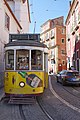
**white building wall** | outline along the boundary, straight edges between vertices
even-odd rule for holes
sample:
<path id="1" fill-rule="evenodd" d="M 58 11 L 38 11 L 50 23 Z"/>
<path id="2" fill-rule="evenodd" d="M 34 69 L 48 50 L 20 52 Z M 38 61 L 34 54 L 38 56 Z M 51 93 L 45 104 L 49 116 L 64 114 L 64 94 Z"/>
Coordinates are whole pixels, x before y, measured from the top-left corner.
<path id="1" fill-rule="evenodd" d="M 66 21 L 67 19 L 66 24 L 66 35 L 69 35 L 66 37 L 66 41 L 67 45 L 66 43 L 67 47 L 67 57 L 71 58 L 70 59 L 70 63 L 68 60 L 67 67 L 69 70 L 69 67 L 73 66 L 73 58 L 72 60 L 73 54 L 75 54 L 74 48 L 75 50 L 75 46 L 76 34 L 79 38 L 79 30 L 74 29 L 78 26 L 80 27 L 79 22 L 79 18 L 80 14 L 79 16 L 80 6 L 80 0 L 72 0 L 73 6 L 72 4 L 71 8 L 69 12 Z M 75 62 L 76 66 L 77 69 L 77 62 Z M 68 42 L 68 37 L 70 39 Z M 71 34 L 74 32 L 74 35 Z"/>
<path id="2" fill-rule="evenodd" d="M 13 17 L 6 5 L 6 3 L 5 5 L 3 0 L 0 0 L 0 84 L 3 84 L 1 83 L 2 77 L 3 72 L 4 74 L 4 45 L 9 42 L 9 33 L 17 33 L 19 29 L 20 32 L 21 29 L 20 28 Z M 5 24 L 5 13 L 7 13 L 7 14 L 10 18 L 10 27 L 9 31 L 6 29 Z"/>
<path id="3" fill-rule="evenodd" d="M 29 32 L 29 24 L 30 24 L 28 11 L 27 6 L 28 8 L 27 2 L 27 0 L 25 3 L 21 5 L 21 16 L 20 21 L 21 19 L 20 23 L 23 28 L 23 33 L 25 33 Z"/>
<path id="4" fill-rule="evenodd" d="M 15 12 L 14 13 L 19 22 L 21 21 L 20 17 L 21 13 L 21 2 L 20 1 L 22 0 L 15 0 L 15 5 L 14 3 L 15 7 L 14 5 L 15 11 L 14 9 Z"/>
<path id="5" fill-rule="evenodd" d="M 6 0 L 8 3 L 10 7 L 14 14 L 15 14 L 15 2 L 13 1 L 8 1 Z"/>
<path id="6" fill-rule="evenodd" d="M 8 41 L 9 39 L 9 33 L 18 33 L 18 31 L 22 31 L 21 30 L 17 23 L 8 9 L 4 3 L 3 5 L 1 15 L 2 16 L 0 16 L 2 20 L 1 20 L 0 24 L 1 24 L 0 32 L 1 30 L 1 37 L 2 41 L 6 44 L 6 43 L 10 41 Z M 5 13 L 7 13 L 7 14 L 10 18 L 10 27 L 9 32 L 5 27 Z"/>
<path id="7" fill-rule="evenodd" d="M 13 0 L 15 1 L 10 2 L 12 1 L 8 1 L 9 4 L 13 12 L 18 20 L 22 27 L 22 32 L 25 33 L 29 32 L 29 25 L 30 23 L 29 18 L 28 7 L 27 0 L 26 0 L 24 4 L 22 1 L 23 0 Z"/>

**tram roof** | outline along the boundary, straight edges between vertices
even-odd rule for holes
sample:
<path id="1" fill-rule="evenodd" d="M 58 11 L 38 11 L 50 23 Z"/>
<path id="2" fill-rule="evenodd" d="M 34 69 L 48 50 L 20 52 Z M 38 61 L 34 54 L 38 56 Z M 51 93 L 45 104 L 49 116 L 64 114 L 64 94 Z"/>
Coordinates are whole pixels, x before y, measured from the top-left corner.
<path id="1" fill-rule="evenodd" d="M 44 44 L 38 41 L 34 40 L 14 40 L 16 41 L 12 41 L 6 44 L 5 47 L 14 46 L 29 46 L 42 47 L 46 48 L 48 47 Z"/>

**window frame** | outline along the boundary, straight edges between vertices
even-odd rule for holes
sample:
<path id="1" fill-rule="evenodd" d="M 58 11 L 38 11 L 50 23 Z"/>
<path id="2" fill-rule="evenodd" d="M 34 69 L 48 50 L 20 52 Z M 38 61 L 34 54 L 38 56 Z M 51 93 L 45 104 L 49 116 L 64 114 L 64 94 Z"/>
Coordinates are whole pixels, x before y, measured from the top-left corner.
<path id="1" fill-rule="evenodd" d="M 61 38 L 61 43 L 64 44 L 65 43 L 65 39 L 63 38 Z"/>
<path id="2" fill-rule="evenodd" d="M 5 56 L 5 69 L 8 70 L 14 70 L 14 50 L 10 49 L 12 50 L 7 50 Z M 10 52 L 13 51 L 13 54 L 8 53 Z M 13 64 L 13 68 L 12 66 Z M 13 61 L 13 62 L 12 63 L 12 61 Z"/>
<path id="3" fill-rule="evenodd" d="M 44 55 L 45 54 L 43 50 L 39 50 L 39 49 L 26 49 L 24 48 L 24 50 L 28 50 L 28 55 L 29 55 L 29 63 L 28 63 L 28 67 L 29 69 L 19 69 L 17 68 L 17 62 L 19 61 L 17 60 L 17 51 L 22 49 L 19 48 L 19 49 L 9 49 L 5 51 L 10 51 L 13 50 L 14 56 L 13 58 L 14 58 L 13 64 L 14 63 L 14 69 L 6 69 L 6 59 L 5 59 L 5 70 L 14 70 L 15 72 L 16 70 L 24 70 L 24 71 L 27 70 L 27 71 L 44 71 L 44 64 L 45 62 L 44 62 Z M 41 63 L 39 66 L 38 62 L 36 64 L 37 64 L 37 69 L 31 69 L 31 55 L 32 53 L 31 52 L 32 50 L 39 51 L 41 52 L 41 62 L 40 62 Z M 6 58 L 6 54 L 5 54 L 5 58 Z M 37 58 L 36 56 L 35 58 Z M 41 65 L 41 68 L 40 68 Z M 37 56 L 37 55 L 36 55 Z M 24 57 L 24 56 L 23 57 Z"/>

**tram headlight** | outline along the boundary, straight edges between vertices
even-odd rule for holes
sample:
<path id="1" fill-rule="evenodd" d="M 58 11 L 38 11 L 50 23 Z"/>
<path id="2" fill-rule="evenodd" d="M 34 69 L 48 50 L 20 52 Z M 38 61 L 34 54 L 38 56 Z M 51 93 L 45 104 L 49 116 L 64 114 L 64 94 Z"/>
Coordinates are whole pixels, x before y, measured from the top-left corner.
<path id="1" fill-rule="evenodd" d="M 20 87 L 24 87 L 25 85 L 25 84 L 22 80 L 19 84 Z"/>

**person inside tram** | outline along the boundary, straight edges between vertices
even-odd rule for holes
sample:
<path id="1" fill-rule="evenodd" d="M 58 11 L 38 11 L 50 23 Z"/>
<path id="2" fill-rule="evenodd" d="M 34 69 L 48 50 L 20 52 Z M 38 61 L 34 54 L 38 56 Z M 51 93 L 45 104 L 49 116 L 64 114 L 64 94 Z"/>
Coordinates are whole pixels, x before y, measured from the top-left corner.
<path id="1" fill-rule="evenodd" d="M 42 66 L 40 62 L 41 62 L 40 60 L 38 64 L 38 62 L 37 57 L 36 59 L 34 55 L 33 57 L 32 62 L 32 70 L 41 70 L 42 68 Z"/>
<path id="2" fill-rule="evenodd" d="M 27 58 L 22 58 L 20 62 L 19 63 L 19 69 L 27 69 L 28 71 L 28 65 Z"/>
<path id="3" fill-rule="evenodd" d="M 42 66 L 39 62 L 38 66 L 38 70 L 41 70 L 42 68 Z"/>

